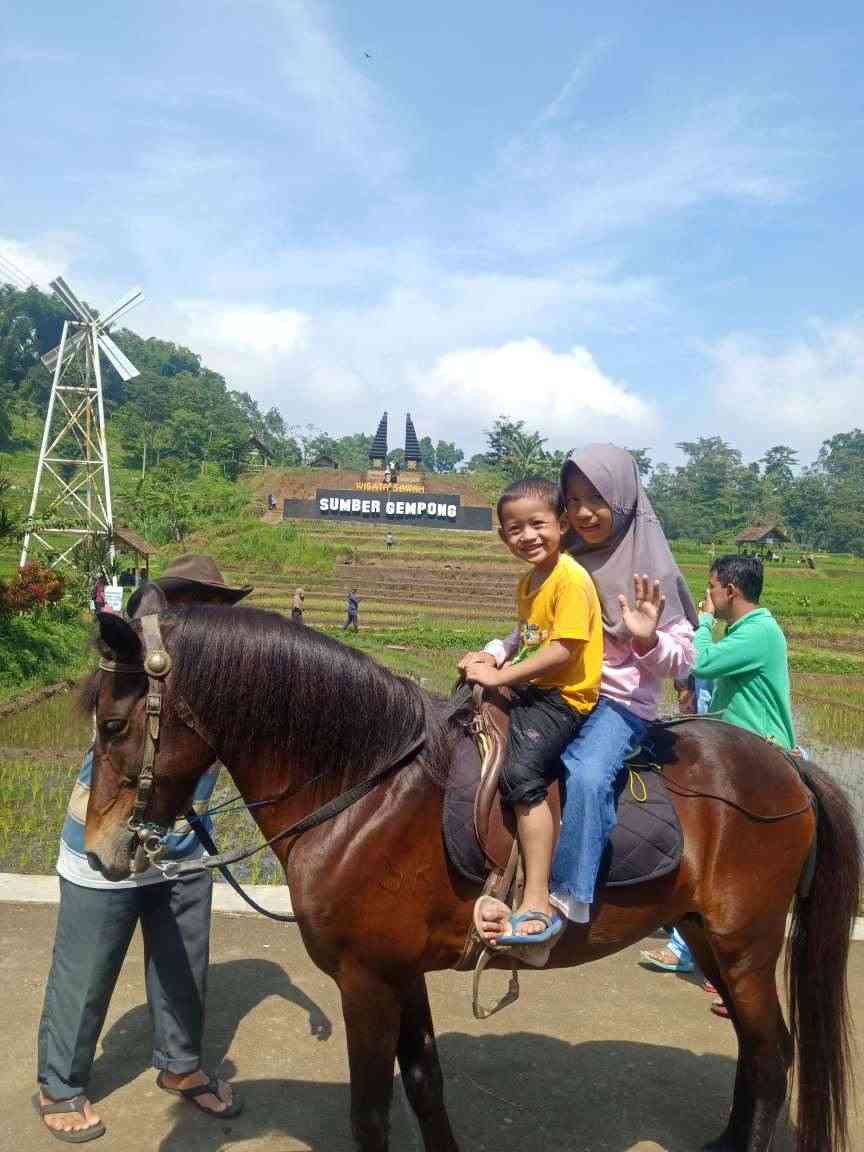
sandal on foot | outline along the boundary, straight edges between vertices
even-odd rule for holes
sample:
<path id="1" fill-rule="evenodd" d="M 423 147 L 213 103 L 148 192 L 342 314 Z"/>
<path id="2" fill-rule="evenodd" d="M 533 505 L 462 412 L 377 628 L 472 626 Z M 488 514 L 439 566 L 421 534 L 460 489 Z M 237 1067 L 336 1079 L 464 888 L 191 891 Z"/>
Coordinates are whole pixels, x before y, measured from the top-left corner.
<path id="1" fill-rule="evenodd" d="M 719 998 L 711 1004 L 710 1011 L 717 1016 L 726 1019 L 730 1019 L 730 1013 L 724 1002 Z"/>
<path id="2" fill-rule="evenodd" d="M 51 1100 L 43 1104 L 38 1095 L 33 1098 L 43 1122 L 46 1116 L 73 1113 L 78 1113 L 85 1117 L 85 1106 L 87 1101 L 85 1095 L 80 1095 L 62 1100 Z M 101 1121 L 96 1124 L 77 1130 L 68 1130 L 56 1129 L 46 1124 L 44 1126 L 52 1136 L 61 1141 L 72 1143 L 82 1143 L 97 1139 L 106 1133 L 106 1127 Z"/>
<path id="3" fill-rule="evenodd" d="M 160 1071 L 156 1081 L 157 1086 L 164 1091 L 178 1096 L 191 1103 L 201 1112 L 216 1119 L 222 1120 L 237 1116 L 242 1110 L 242 1103 L 236 1090 L 232 1087 L 233 1101 L 220 1110 L 209 1108 L 200 1103 L 200 1097 L 209 1094 L 213 1096 L 224 1104 L 219 1089 L 219 1082 L 216 1077 L 210 1076 L 207 1083 L 183 1089 L 167 1087 Z"/>
<path id="4" fill-rule="evenodd" d="M 644 966 L 667 972 L 682 974 L 692 973 L 696 967 L 693 961 L 683 961 L 680 957 L 673 963 L 659 959 L 659 953 L 643 949 L 640 953 L 640 963 Z"/>
<path id="5" fill-rule="evenodd" d="M 517 946 L 534 946 L 547 943 L 560 935 L 564 926 L 561 917 L 556 914 L 551 916 L 535 910 L 530 910 L 510 917 L 511 934 L 498 937 L 495 942 L 496 946 L 508 947 Z M 524 934 L 517 934 L 516 929 L 522 924 L 533 920 L 538 921 L 546 925 L 542 931 Z"/>

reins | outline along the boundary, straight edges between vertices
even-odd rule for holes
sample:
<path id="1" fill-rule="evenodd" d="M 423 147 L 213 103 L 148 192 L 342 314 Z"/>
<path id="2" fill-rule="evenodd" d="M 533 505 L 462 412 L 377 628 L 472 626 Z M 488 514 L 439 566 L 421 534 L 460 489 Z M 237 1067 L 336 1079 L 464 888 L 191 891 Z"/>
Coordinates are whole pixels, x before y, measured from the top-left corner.
<path id="1" fill-rule="evenodd" d="M 426 745 L 425 730 L 416 736 L 389 762 L 355 785 L 258 845 L 221 854 L 198 814 L 191 807 L 184 818 L 208 853 L 208 857 L 185 861 L 163 860 L 169 828 L 146 820 L 146 812 L 153 791 L 162 712 L 163 683 L 172 668 L 171 657 L 163 646 L 157 614 L 139 617 L 144 645 L 143 671 L 147 678 L 145 739 L 141 767 L 136 778 L 136 793 L 128 825 L 137 841 L 133 871 L 141 871 L 149 865 L 156 867 L 169 880 L 213 869 L 218 869 L 226 881 L 250 907 L 268 917 L 281 922 L 296 922 L 296 916 L 269 912 L 247 894 L 227 866 L 241 862 L 281 841 L 298 838 L 305 833 L 329 821 L 373 791 L 382 781 L 412 761 Z M 320 781 L 327 773 L 323 772 L 295 787 L 288 786 L 275 796 L 245 805 L 249 811 L 277 803 Z M 100 670 L 111 673 L 141 673 L 142 666 L 102 658 L 99 662 Z M 210 744 L 184 700 L 176 711 L 179 719 Z M 235 797 L 216 807 L 213 811 L 228 807 L 243 798 Z"/>

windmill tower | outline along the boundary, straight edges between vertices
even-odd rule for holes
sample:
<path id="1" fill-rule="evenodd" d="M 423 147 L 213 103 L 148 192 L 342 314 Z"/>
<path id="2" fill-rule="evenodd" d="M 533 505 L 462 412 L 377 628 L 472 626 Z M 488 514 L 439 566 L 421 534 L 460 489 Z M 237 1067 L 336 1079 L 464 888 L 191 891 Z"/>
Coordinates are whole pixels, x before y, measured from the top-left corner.
<path id="1" fill-rule="evenodd" d="M 103 318 L 96 315 L 76 295 L 61 276 L 50 284 L 54 292 L 73 316 L 64 322 L 59 345 L 41 358 L 53 379 L 20 561 L 23 568 L 32 544 L 37 542 L 46 553 L 52 566 L 71 562 L 73 553 L 85 540 L 108 539 L 112 566 L 114 561 L 112 505 L 102 385 L 100 351 L 125 382 L 140 373 L 108 335 L 108 327 L 143 299 L 142 290 L 136 290 L 121 299 Z"/>

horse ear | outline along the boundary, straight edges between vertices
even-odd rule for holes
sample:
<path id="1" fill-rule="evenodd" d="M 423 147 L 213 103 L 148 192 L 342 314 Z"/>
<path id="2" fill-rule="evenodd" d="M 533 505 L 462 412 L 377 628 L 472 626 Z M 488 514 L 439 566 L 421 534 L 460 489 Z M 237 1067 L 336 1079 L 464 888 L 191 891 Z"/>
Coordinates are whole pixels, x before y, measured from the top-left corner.
<path id="1" fill-rule="evenodd" d="M 120 663 L 133 664 L 141 663 L 142 658 L 142 647 L 140 639 L 131 625 L 124 618 L 113 612 L 99 612 L 96 617 L 100 632 L 100 639 Z"/>
<path id="2" fill-rule="evenodd" d="M 161 587 L 156 582 L 148 582 L 131 596 L 127 605 L 127 615 L 131 618 L 138 618 L 151 614 L 159 614 L 168 610 L 168 601 Z"/>

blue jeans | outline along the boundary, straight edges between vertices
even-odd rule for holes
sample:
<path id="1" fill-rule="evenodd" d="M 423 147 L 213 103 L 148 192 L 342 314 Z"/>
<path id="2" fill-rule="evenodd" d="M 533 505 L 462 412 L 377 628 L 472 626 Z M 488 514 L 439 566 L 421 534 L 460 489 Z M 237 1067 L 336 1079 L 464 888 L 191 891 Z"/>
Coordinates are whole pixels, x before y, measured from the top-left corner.
<path id="1" fill-rule="evenodd" d="M 626 757 L 640 745 L 649 723 L 619 703 L 601 697 L 596 707 L 583 724 L 578 734 L 562 754 L 566 792 L 562 816 L 561 833 L 553 861 L 550 887 L 552 892 L 586 904 L 593 902 L 598 873 L 607 841 L 617 822 L 614 784 Z"/>

